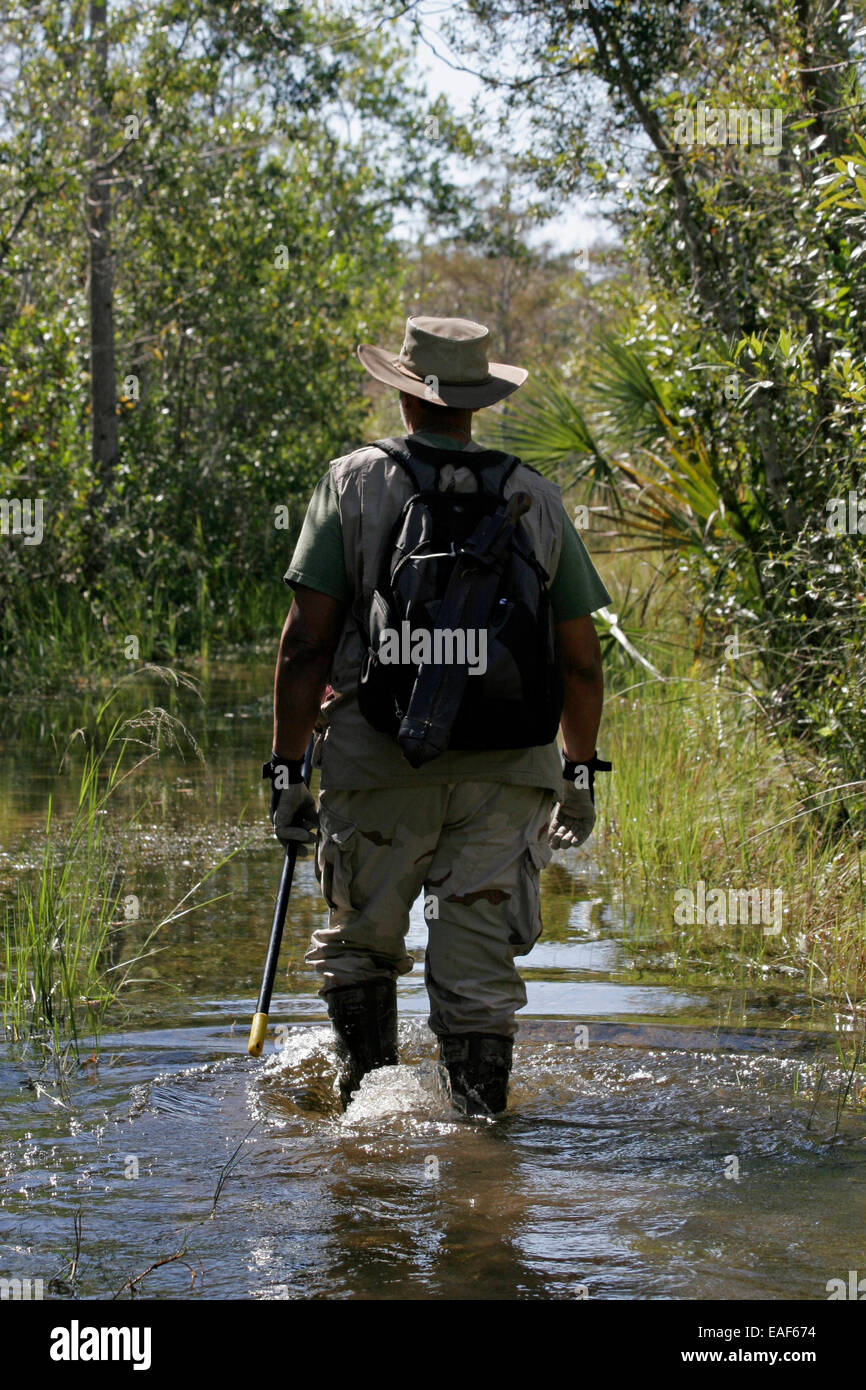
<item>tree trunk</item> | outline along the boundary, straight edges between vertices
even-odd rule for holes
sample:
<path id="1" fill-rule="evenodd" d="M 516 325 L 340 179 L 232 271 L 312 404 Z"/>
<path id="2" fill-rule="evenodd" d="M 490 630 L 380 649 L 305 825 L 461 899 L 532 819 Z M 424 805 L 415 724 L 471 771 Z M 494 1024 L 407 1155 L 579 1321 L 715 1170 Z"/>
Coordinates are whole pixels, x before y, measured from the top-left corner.
<path id="1" fill-rule="evenodd" d="M 91 456 L 94 480 L 93 503 L 96 508 L 104 508 L 107 491 L 114 476 L 118 450 L 113 312 L 113 269 L 110 235 L 111 202 L 109 170 L 103 164 L 109 114 L 106 99 L 108 44 L 106 29 L 106 0 L 90 0 L 90 42 L 93 49 L 92 79 L 93 85 L 88 146 L 89 171 L 86 197 L 89 252 L 89 286 L 91 397 Z"/>

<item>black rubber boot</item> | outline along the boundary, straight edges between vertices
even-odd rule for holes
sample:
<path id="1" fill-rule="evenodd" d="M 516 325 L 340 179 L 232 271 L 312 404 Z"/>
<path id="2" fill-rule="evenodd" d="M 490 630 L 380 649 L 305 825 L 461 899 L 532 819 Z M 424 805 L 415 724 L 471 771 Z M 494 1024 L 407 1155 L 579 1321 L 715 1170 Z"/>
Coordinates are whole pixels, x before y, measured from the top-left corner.
<path id="1" fill-rule="evenodd" d="M 467 1116 L 492 1116 L 505 1111 L 512 1060 L 513 1038 L 500 1035 L 472 1033 L 472 1034 L 440 1036 L 440 1059 L 445 1065 L 449 1074 L 453 1101 L 457 1109 Z"/>
<path id="2" fill-rule="evenodd" d="M 339 1079 L 341 1101 L 344 1111 L 365 1073 L 380 1067 L 396 1064 L 398 1060 L 396 982 L 386 980 L 377 980 L 366 984 L 338 987 L 327 992 L 325 999 L 335 1035 L 340 1074 Z"/>

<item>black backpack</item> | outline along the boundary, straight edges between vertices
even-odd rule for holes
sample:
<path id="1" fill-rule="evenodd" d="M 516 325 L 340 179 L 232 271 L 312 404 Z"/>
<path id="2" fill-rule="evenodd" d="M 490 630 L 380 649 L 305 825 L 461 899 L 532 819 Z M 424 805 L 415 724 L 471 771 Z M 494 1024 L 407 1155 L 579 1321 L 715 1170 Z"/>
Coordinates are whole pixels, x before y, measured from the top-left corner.
<path id="1" fill-rule="evenodd" d="M 377 582 L 368 611 L 359 619 L 365 651 L 358 682 L 358 705 L 372 728 L 395 737 L 408 761 L 416 768 L 449 749 L 515 749 L 547 744 L 555 738 L 562 710 L 562 687 L 546 573 L 533 552 L 519 518 L 532 502 L 528 493 L 503 494 L 504 485 L 521 460 L 498 451 L 445 452 L 419 443 L 388 439 L 375 444 L 404 468 L 414 488 L 389 536 L 383 538 Z M 479 482 L 477 492 L 438 491 L 438 471 L 445 463 L 471 468 Z"/>

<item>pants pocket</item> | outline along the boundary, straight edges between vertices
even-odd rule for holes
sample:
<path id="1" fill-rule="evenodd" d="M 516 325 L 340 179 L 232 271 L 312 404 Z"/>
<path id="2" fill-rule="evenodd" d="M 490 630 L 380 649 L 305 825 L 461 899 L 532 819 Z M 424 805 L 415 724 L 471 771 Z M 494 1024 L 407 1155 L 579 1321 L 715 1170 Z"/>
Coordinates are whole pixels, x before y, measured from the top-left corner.
<path id="1" fill-rule="evenodd" d="M 319 831 L 316 855 L 317 873 L 322 894 L 331 911 L 339 912 L 357 908 L 352 898 L 352 887 L 354 872 L 356 826 L 320 806 L 319 815 Z"/>
<path id="2" fill-rule="evenodd" d="M 517 916 L 509 939 L 516 955 L 527 954 L 540 936 L 543 928 L 540 901 L 540 872 L 552 857 L 552 851 L 548 842 L 545 828 L 542 838 L 529 843 L 523 855 L 519 873 L 519 889 L 516 902 Z"/>

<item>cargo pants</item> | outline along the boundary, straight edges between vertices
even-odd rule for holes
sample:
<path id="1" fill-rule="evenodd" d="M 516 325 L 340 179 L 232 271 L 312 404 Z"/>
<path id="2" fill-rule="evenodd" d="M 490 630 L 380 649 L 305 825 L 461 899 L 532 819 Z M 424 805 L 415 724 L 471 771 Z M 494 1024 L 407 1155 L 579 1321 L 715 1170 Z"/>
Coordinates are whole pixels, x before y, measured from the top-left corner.
<path id="1" fill-rule="evenodd" d="M 323 978 L 322 995 L 332 988 L 407 974 L 415 963 L 404 947 L 411 907 L 423 888 L 428 932 L 425 974 L 431 1009 L 428 1024 L 436 1035 L 483 1032 L 514 1036 L 517 1026 L 514 1013 L 526 1003 L 526 989 L 513 961 L 530 950 L 542 931 L 539 891 L 540 870 L 551 856 L 546 834 L 555 799 L 551 790 L 502 783 L 469 781 L 426 785 L 415 790 L 391 787 L 363 790 L 324 789 L 320 796 L 316 866 L 322 892 L 329 909 L 329 924 L 314 933 L 305 959 Z"/>

